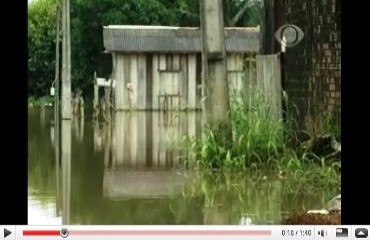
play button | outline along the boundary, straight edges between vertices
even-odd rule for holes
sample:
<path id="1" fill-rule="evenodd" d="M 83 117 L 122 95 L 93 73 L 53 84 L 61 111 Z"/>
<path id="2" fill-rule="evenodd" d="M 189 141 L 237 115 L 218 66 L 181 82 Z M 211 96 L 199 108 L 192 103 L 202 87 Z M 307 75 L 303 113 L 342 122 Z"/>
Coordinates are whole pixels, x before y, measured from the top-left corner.
<path id="1" fill-rule="evenodd" d="M 4 232 L 3 236 L 4 234 L 4 239 L 8 237 L 8 236 L 12 234 L 13 233 L 9 230 L 5 228 L 4 227 Z"/>

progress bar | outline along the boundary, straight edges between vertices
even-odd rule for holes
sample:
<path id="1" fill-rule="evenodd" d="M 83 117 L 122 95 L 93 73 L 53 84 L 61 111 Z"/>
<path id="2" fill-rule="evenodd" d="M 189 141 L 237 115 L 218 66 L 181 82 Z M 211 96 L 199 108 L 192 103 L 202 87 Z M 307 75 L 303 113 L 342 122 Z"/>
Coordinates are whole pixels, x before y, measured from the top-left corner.
<path id="1" fill-rule="evenodd" d="M 23 230 L 23 236 L 60 236 L 60 231 L 58 230 Z"/>
<path id="2" fill-rule="evenodd" d="M 70 230 L 69 233 L 70 236 L 272 236 L 272 230 Z M 60 235 L 60 230 L 23 230 L 23 236 L 56 236 Z"/>

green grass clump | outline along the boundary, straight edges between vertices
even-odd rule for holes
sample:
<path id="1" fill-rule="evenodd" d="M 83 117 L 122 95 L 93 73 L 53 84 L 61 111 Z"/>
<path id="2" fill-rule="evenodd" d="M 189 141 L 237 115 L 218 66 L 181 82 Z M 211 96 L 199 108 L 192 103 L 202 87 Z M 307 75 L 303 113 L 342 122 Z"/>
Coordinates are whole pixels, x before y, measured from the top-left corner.
<path id="1" fill-rule="evenodd" d="M 213 171 L 245 171 L 251 169 L 269 169 L 275 172 L 282 178 L 289 178 L 293 188 L 300 187 L 300 183 L 304 184 L 302 188 L 309 182 L 315 186 L 319 183 L 326 186 L 321 187 L 329 187 L 339 186 L 340 174 L 340 161 L 335 161 L 327 162 L 325 158 L 320 157 L 301 145 L 295 145 L 291 144 L 292 140 L 296 135 L 294 130 L 294 120 L 286 112 L 286 120 L 283 122 L 281 118 L 272 114 L 271 108 L 263 96 L 256 91 L 252 90 L 243 94 L 234 94 L 231 103 L 230 119 L 233 133 L 232 137 L 229 141 L 221 140 L 217 136 L 222 129 L 211 129 L 206 126 L 201 139 L 187 139 L 188 146 L 190 147 L 190 155 L 187 163 L 191 167 L 200 170 Z M 332 127 L 336 131 L 337 133 L 337 128 Z"/>

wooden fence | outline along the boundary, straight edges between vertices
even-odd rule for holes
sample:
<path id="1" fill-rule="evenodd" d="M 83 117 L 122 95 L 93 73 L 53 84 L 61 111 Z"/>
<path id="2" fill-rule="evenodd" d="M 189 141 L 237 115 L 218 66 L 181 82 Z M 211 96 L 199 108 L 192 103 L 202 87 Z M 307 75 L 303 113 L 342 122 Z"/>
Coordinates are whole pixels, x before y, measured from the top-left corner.
<path id="1" fill-rule="evenodd" d="M 256 78 L 257 88 L 263 95 L 268 106 L 270 106 L 270 114 L 278 119 L 282 119 L 282 93 L 281 74 L 280 57 L 276 53 L 271 55 L 256 55 Z"/>

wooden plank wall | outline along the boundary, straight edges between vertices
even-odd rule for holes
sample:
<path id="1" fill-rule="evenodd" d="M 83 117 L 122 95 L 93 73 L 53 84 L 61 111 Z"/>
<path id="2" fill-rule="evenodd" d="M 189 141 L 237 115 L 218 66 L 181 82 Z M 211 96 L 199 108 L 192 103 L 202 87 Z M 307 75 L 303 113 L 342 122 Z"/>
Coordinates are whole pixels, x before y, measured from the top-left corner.
<path id="1" fill-rule="evenodd" d="M 144 110 L 146 107 L 147 86 L 146 88 L 147 81 L 146 60 L 146 56 L 143 54 L 127 54 L 123 55 L 118 55 L 117 60 L 117 68 L 116 73 L 117 77 L 116 88 L 116 108 L 119 110 L 135 109 Z M 130 85 L 133 91 L 128 91 L 127 86 Z"/>
<path id="2" fill-rule="evenodd" d="M 229 92 L 230 96 L 236 92 L 237 92 L 241 91 L 244 87 L 245 86 L 244 81 L 245 72 L 243 66 L 243 60 L 244 58 L 242 54 L 228 54 L 227 61 L 228 74 L 229 84 Z"/>
<path id="3" fill-rule="evenodd" d="M 133 88 L 132 92 L 128 93 L 129 97 L 129 109 L 135 109 L 137 108 L 138 100 L 137 98 L 138 94 L 138 63 L 138 55 L 133 55 L 130 55 L 130 66 L 129 77 L 127 82 L 129 82 L 131 83 Z"/>
<path id="4" fill-rule="evenodd" d="M 160 84 L 160 74 L 158 70 L 159 70 L 159 56 L 158 54 L 154 54 L 153 56 L 153 60 L 152 64 L 153 68 L 152 69 L 153 73 L 153 77 L 152 94 L 152 109 L 155 110 L 153 109 L 157 110 L 159 105 L 158 102 L 158 97 L 160 90 L 159 88 Z M 162 61 L 163 63 L 163 60 Z"/>
<path id="5" fill-rule="evenodd" d="M 130 82 L 131 60 L 131 55 L 126 55 L 124 56 L 123 65 L 123 83 L 124 91 L 123 89 L 124 101 L 124 109 L 129 109 L 131 104 L 129 101 L 130 101 L 130 97 L 127 90 L 128 83 Z"/>
<path id="6" fill-rule="evenodd" d="M 152 54 L 148 54 L 146 57 L 146 98 L 145 109 L 148 110 L 152 110 L 153 108 L 153 56 Z"/>
<path id="7" fill-rule="evenodd" d="M 196 65 L 196 55 L 194 54 L 192 54 L 188 56 L 188 108 L 191 109 L 196 109 Z"/>
<path id="8" fill-rule="evenodd" d="M 147 86 L 146 87 L 147 81 L 146 60 L 146 56 L 143 54 L 139 54 L 137 60 L 137 72 L 138 82 L 137 87 L 138 85 L 137 92 L 137 106 L 136 104 L 137 109 L 142 110 L 146 110 Z"/>
<path id="9" fill-rule="evenodd" d="M 117 110 L 126 110 L 130 109 L 145 110 L 159 110 L 160 105 L 158 101 L 158 95 L 163 94 L 179 94 L 180 98 L 173 101 L 173 109 L 186 108 L 190 110 L 194 110 L 200 108 L 200 100 L 201 96 L 197 96 L 197 73 L 199 73 L 196 54 L 176 54 L 172 55 L 158 54 L 151 54 L 147 55 L 143 54 L 118 54 L 115 59 L 117 63 L 115 73 L 117 80 L 115 92 L 115 105 Z M 253 74 L 245 70 L 243 54 L 228 54 L 227 63 L 230 87 L 230 95 L 235 91 L 240 91 L 246 86 L 245 82 L 250 80 Z M 134 90 L 131 93 L 127 90 L 128 82 Z M 168 69 L 168 64 L 170 64 L 172 69 Z"/>
<path id="10" fill-rule="evenodd" d="M 180 86 L 181 102 L 181 106 L 184 107 L 188 107 L 188 84 L 188 79 L 187 81 L 189 75 L 188 66 L 188 57 L 186 54 L 182 54 L 180 57 L 180 63 L 181 75 Z"/>
<path id="11" fill-rule="evenodd" d="M 244 87 L 247 88 L 251 86 L 256 84 L 256 58 L 255 54 L 248 54 L 244 56 L 244 63 L 243 70 L 245 71 L 244 80 Z"/>
<path id="12" fill-rule="evenodd" d="M 183 55 L 175 54 L 170 58 L 164 54 L 155 54 L 153 57 L 153 74 L 152 109 L 157 110 L 163 105 L 163 98 L 161 98 L 161 103 L 158 102 L 158 95 L 169 94 L 179 94 L 180 98 L 173 100 L 172 109 L 186 108 L 192 109 L 196 109 L 196 55 Z M 171 62 L 167 59 L 172 59 L 172 64 Z M 194 89 L 191 92 L 190 89 Z M 170 64 L 170 66 L 166 65 Z"/>
<path id="13" fill-rule="evenodd" d="M 280 59 L 277 54 L 272 54 L 270 55 L 257 55 L 256 59 L 257 79 L 257 85 L 259 92 L 263 93 L 268 105 L 271 106 L 271 115 L 277 117 L 278 119 L 282 119 L 282 96 L 281 74 Z"/>
<path id="14" fill-rule="evenodd" d="M 117 54 L 116 57 L 116 64 L 115 73 L 116 77 L 115 96 L 115 109 L 118 110 L 116 111 L 123 110 L 125 105 L 124 102 L 126 90 L 125 91 L 124 80 L 124 57 L 126 56 L 119 54 Z"/>

